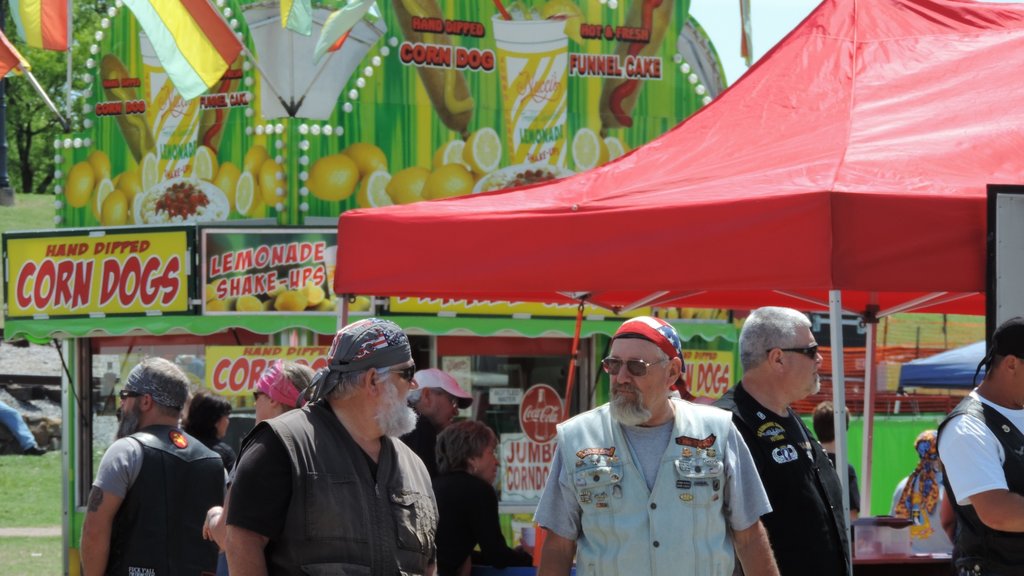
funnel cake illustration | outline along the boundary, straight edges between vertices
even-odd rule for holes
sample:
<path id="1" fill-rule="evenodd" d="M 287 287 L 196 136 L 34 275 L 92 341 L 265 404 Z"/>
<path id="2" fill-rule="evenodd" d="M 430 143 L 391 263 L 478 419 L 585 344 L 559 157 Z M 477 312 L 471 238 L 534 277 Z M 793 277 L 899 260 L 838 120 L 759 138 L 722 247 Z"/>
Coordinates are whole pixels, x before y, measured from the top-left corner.
<path id="1" fill-rule="evenodd" d="M 363 19 L 354 26 L 341 49 L 327 54 L 317 65 L 313 63 L 314 50 L 324 23 L 331 12 L 322 8 L 314 8 L 312 35 L 306 36 L 281 27 L 279 3 L 275 1 L 248 5 L 243 8 L 243 14 L 248 24 L 254 45 L 254 52 L 263 71 L 271 77 L 271 83 L 279 91 L 282 102 L 272 96 L 273 92 L 261 75 L 260 86 L 262 96 L 260 113 L 265 120 L 290 116 L 321 120 L 329 118 L 338 102 L 338 98 L 352 74 L 357 70 L 371 48 L 388 31 L 383 18 L 372 24 Z"/>

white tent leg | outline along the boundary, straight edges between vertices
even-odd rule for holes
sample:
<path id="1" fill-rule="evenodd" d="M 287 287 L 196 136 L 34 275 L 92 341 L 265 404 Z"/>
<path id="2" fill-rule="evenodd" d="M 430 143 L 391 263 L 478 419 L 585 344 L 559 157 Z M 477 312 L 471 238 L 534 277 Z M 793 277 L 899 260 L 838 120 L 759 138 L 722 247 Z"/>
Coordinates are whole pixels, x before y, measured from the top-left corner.
<path id="1" fill-rule="evenodd" d="M 841 292 L 837 290 L 830 290 L 829 295 L 833 396 L 836 463 L 836 469 L 842 488 L 842 512 L 847 540 L 851 545 L 852 553 L 852 542 L 850 538 L 848 476 L 847 436 L 845 412 L 846 408 L 844 366 L 844 351 L 842 331 L 842 311 Z M 852 574 L 852 565 L 848 568 Z"/>
<path id="2" fill-rule="evenodd" d="M 876 339 L 877 329 L 877 321 L 866 322 L 866 347 L 862 446 L 861 473 L 861 516 L 871 516 L 871 487 L 873 452 L 874 405 L 876 390 L 876 377 L 875 373 L 877 345 Z"/>

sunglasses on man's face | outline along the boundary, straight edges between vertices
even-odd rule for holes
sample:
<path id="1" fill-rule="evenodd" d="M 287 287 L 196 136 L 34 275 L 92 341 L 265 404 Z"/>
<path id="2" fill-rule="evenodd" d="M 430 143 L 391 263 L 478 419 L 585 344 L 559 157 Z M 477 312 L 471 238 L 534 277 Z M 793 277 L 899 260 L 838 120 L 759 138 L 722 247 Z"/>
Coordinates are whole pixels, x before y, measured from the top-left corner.
<path id="1" fill-rule="evenodd" d="M 618 374 L 624 363 L 629 374 L 635 377 L 642 377 L 646 375 L 650 366 L 659 364 L 668 360 L 667 358 L 654 362 L 650 362 L 640 359 L 623 360 L 618 358 L 608 357 L 601 361 L 602 367 L 606 373 L 613 376 Z"/>
<path id="2" fill-rule="evenodd" d="M 119 397 L 122 401 L 128 398 L 132 398 L 142 396 L 143 394 L 135 391 L 125 390 L 121 390 L 119 393 Z"/>
<path id="3" fill-rule="evenodd" d="M 408 382 L 412 382 L 415 374 L 417 370 L 415 364 L 407 367 L 401 368 L 394 368 L 390 369 L 395 373 L 401 378 Z"/>
<path id="4" fill-rule="evenodd" d="M 798 353 L 804 355 L 813 360 L 817 358 L 819 346 L 817 343 L 810 345 L 806 347 L 796 348 L 779 348 L 781 351 Z"/>

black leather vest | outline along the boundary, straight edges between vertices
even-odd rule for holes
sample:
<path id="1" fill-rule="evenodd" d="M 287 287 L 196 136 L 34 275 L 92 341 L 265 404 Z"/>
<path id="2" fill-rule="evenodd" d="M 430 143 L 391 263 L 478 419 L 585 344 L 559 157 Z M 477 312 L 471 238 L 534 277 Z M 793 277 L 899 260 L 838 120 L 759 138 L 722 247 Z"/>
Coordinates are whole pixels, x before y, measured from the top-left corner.
<path id="1" fill-rule="evenodd" d="M 1024 573 L 1024 533 L 1013 533 L 994 530 L 984 525 L 973 506 L 960 506 L 948 478 L 948 474 L 943 477 L 947 498 L 952 505 L 957 519 L 957 532 L 954 547 L 954 563 L 970 567 L 978 566 L 981 574 L 1003 574 L 1008 575 Z M 1024 496 L 1024 434 L 995 409 L 968 395 L 946 418 L 938 429 L 940 438 L 947 423 L 956 416 L 967 415 L 983 422 L 1002 446 L 1005 454 L 1005 460 L 1002 466 L 1009 491 Z"/>
<path id="2" fill-rule="evenodd" d="M 195 576 L 215 573 L 217 561 L 217 545 L 202 538 L 202 528 L 207 509 L 223 503 L 225 478 L 223 464 L 220 456 L 178 428 L 169 426 L 150 426 L 129 436 L 142 446 L 143 460 L 139 475 L 129 490 L 114 519 L 107 576 Z"/>
<path id="3" fill-rule="evenodd" d="M 288 451 L 292 470 L 292 494 L 281 538 L 271 540 L 266 549 L 268 568 L 272 574 L 318 575 L 341 574 L 349 576 L 393 576 L 397 574 L 423 574 L 435 555 L 437 511 L 428 474 L 419 457 L 403 443 L 391 438 L 383 437 L 375 482 L 366 455 L 327 406 L 317 403 L 266 421 Z"/>

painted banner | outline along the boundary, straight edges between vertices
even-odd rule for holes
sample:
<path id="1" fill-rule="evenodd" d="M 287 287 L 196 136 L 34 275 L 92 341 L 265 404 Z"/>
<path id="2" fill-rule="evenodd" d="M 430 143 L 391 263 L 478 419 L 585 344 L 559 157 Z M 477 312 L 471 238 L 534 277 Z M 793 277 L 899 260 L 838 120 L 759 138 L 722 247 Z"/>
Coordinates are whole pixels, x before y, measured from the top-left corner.
<path id="1" fill-rule="evenodd" d="M 61 167 L 54 179 L 60 227 L 268 219 L 284 225 L 304 225 L 309 217 L 336 217 L 343 210 L 457 196 L 544 181 L 588 170 L 658 137 L 716 97 L 726 87 L 721 65 L 709 37 L 689 15 L 689 0 L 533 0 L 508 3 L 508 19 L 491 2 L 438 2 L 434 0 L 382 0 L 353 27 L 339 49 L 315 61 L 313 52 L 328 15 L 346 4 L 344 0 L 313 1 L 312 32 L 308 37 L 281 26 L 279 5 L 255 0 L 223 0 L 215 5 L 255 58 L 239 57 L 211 91 L 185 101 L 168 80 L 149 41 L 128 9 L 112 3 L 94 34 L 84 84 L 71 87 L 89 100 L 85 115 L 70 136 L 54 141 Z"/>
<path id="2" fill-rule="evenodd" d="M 5 288 L 8 318 L 31 318 L 118 315 L 148 315 L 168 313 L 189 313 L 190 235 L 189 231 L 163 229 L 158 231 L 122 230 L 96 234 L 71 233 L 54 235 L 8 233 L 4 237 L 4 251 L 6 255 Z"/>
<path id="3" fill-rule="evenodd" d="M 684 359 L 686 366 L 685 378 L 688 389 L 694 397 L 712 400 L 717 400 L 734 384 L 735 366 L 735 354 L 730 351 L 702 350 L 684 350 Z"/>
<path id="4" fill-rule="evenodd" d="M 330 285 L 336 263 L 335 231 L 331 229 L 275 229 L 201 228 L 200 235 L 202 261 L 201 282 L 204 290 L 202 310 L 204 314 L 296 314 L 335 314 L 336 300 Z"/>
<path id="5" fill-rule="evenodd" d="M 205 350 L 205 382 L 210 389 L 223 396 L 240 396 L 250 394 L 265 368 L 274 360 L 288 360 L 308 365 L 315 371 L 327 365 L 326 357 L 330 347 L 323 346 L 207 346 Z"/>
<path id="6" fill-rule="evenodd" d="M 389 311 L 395 313 L 492 315 L 534 317 L 573 317 L 577 315 L 578 304 L 568 303 L 564 304 L 450 299 L 437 298 L 394 297 L 390 299 Z M 607 317 L 612 316 L 626 318 L 651 314 L 652 309 L 648 307 L 634 309 L 617 315 L 608 309 L 586 304 L 584 308 L 584 317 Z"/>
<path id="7" fill-rule="evenodd" d="M 502 502 L 521 501 L 538 501 L 542 493 L 557 446 L 555 442 L 539 443 L 531 440 L 523 433 L 506 433 L 500 435 L 500 489 Z"/>

